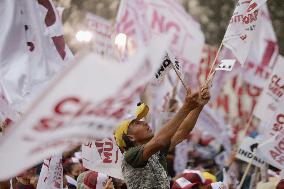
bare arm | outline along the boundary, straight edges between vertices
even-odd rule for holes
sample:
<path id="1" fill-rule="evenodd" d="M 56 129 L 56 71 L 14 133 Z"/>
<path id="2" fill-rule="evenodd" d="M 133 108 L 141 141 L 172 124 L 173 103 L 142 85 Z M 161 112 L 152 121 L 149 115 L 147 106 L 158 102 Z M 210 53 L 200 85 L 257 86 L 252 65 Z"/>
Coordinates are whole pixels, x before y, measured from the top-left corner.
<path id="1" fill-rule="evenodd" d="M 173 137 L 172 136 L 170 150 L 174 148 L 174 147 L 185 139 L 186 139 L 189 133 L 191 132 L 195 125 L 199 116 L 199 115 L 203 108 L 203 106 L 200 106 L 189 113 L 182 123 L 177 131 Z"/>
<path id="2" fill-rule="evenodd" d="M 171 139 L 183 121 L 189 113 L 191 111 L 196 107 L 196 103 L 192 103 L 193 99 L 198 98 L 198 93 L 195 93 L 191 95 L 187 95 L 185 102 L 183 105 L 171 120 L 165 124 L 161 130 L 144 146 L 143 157 L 144 160 L 146 160 L 154 154 L 159 151 L 163 149 L 165 146 L 170 144 L 171 140 Z"/>
<path id="3" fill-rule="evenodd" d="M 200 105 L 192 111 L 189 113 L 180 126 L 177 131 L 174 135 L 171 140 L 171 144 L 170 149 L 171 150 L 178 144 L 187 138 L 188 134 L 191 132 L 194 127 L 201 112 L 205 104 L 206 105 L 207 104 L 210 98 L 210 94 L 207 85 L 206 85 L 201 88 L 198 102 L 199 102 Z"/>

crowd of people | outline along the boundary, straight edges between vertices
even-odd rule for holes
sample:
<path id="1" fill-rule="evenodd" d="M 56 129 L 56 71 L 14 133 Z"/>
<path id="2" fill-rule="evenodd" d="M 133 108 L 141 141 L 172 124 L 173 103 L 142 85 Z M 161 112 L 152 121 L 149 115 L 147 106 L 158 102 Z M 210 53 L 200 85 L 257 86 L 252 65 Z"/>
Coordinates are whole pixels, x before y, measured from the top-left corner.
<path id="1" fill-rule="evenodd" d="M 81 146 L 62 154 L 63 176 L 63 189 L 118 189 L 153 188 L 162 189 L 166 188 L 179 189 L 236 189 L 242 181 L 242 185 L 239 189 L 270 189 L 274 188 L 279 189 L 284 189 L 284 181 L 278 175 L 280 171 L 271 167 L 263 169 L 253 166 L 241 182 L 247 163 L 235 158 L 236 149 L 233 148 L 229 155 L 226 151 L 223 144 L 218 143 L 214 137 L 202 137 L 198 130 L 192 131 L 195 125 L 199 115 L 203 108 L 208 102 L 210 98 L 209 87 L 205 83 L 199 92 L 188 94 L 185 99 L 182 106 L 178 109 L 174 108 L 176 112 L 168 122 L 157 132 L 152 131 L 151 126 L 144 120 L 150 108 L 144 103 L 139 103 L 136 109 L 136 117 L 131 119 L 125 120 L 120 123 L 114 132 L 114 136 L 116 140 L 117 144 L 124 156 L 121 168 L 124 180 L 119 179 L 94 171 L 86 169 L 82 163 Z M 36 189 L 42 165 L 42 163 L 5 182 L 1 182 L 0 189 Z M 180 159 L 180 154 L 184 154 L 184 159 Z M 171 106 L 177 105 L 171 100 Z"/>

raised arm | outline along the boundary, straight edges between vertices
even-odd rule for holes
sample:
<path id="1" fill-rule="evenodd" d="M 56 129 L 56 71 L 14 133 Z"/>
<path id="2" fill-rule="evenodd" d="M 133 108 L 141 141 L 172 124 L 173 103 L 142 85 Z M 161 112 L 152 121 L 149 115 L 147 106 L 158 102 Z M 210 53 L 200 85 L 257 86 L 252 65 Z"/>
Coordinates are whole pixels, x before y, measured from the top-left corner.
<path id="1" fill-rule="evenodd" d="M 172 138 L 183 121 L 189 113 L 190 112 L 198 106 L 197 101 L 199 94 L 195 93 L 191 95 L 187 95 L 187 96 L 183 105 L 182 106 L 172 119 L 167 122 L 163 127 L 149 142 L 145 144 L 143 154 L 143 159 L 146 160 L 150 157 L 155 153 L 161 150 L 166 146 L 170 144 Z"/>
<path id="2" fill-rule="evenodd" d="M 210 95 L 209 90 L 207 86 L 203 86 L 205 87 L 202 87 L 199 93 L 199 106 L 189 113 L 185 119 L 183 121 L 177 131 L 171 139 L 171 143 L 170 150 L 174 148 L 174 147 L 185 139 L 186 139 L 189 133 L 191 132 L 195 125 L 199 116 L 199 115 L 203 108 L 208 102 L 210 98 Z"/>

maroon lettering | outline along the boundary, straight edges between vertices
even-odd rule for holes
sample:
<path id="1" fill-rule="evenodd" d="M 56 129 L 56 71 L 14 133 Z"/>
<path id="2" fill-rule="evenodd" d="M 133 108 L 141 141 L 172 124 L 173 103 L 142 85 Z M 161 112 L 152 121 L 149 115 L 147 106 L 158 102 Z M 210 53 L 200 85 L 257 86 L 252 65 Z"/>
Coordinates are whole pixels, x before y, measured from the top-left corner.
<path id="1" fill-rule="evenodd" d="M 63 35 L 59 36 L 56 36 L 52 37 L 53 42 L 58 52 L 62 59 L 63 60 L 64 60 L 66 55 L 65 48 L 65 41 Z"/>
<path id="2" fill-rule="evenodd" d="M 59 127 L 63 126 L 63 122 L 59 120 L 57 120 L 53 118 L 42 118 L 39 123 L 39 124 L 34 127 L 34 129 L 41 132 L 41 131 L 54 130 L 58 129 Z"/>
<path id="3" fill-rule="evenodd" d="M 264 66 L 268 66 L 272 58 L 272 57 L 276 50 L 277 44 L 275 41 L 267 40 L 266 39 L 266 44 L 267 42 L 266 48 L 263 55 L 261 65 Z"/>
<path id="4" fill-rule="evenodd" d="M 250 4 L 247 10 L 247 12 L 249 12 L 255 8 L 256 8 L 257 4 L 256 2 L 252 2 L 254 3 Z"/>
<path id="5" fill-rule="evenodd" d="M 75 105 L 77 106 L 81 104 L 79 103 L 81 103 L 79 98 L 73 97 L 68 97 L 62 100 L 55 106 L 54 111 L 56 114 L 63 115 L 71 115 L 73 114 L 74 116 L 74 113 L 66 110 L 64 110 L 64 106 L 69 105 Z"/>
<path id="6" fill-rule="evenodd" d="M 45 18 L 45 22 L 47 26 L 50 26 L 54 24 L 56 20 L 56 16 L 53 8 L 52 5 L 49 0 L 38 0 L 38 3 L 45 7 L 47 9 L 47 13 Z"/>
<path id="7" fill-rule="evenodd" d="M 278 153 L 272 150 L 270 150 L 270 154 L 273 159 L 275 159 L 281 154 L 279 153 Z"/>
<path id="8" fill-rule="evenodd" d="M 158 26 L 159 32 L 163 32 L 165 31 L 164 26 L 165 18 L 164 16 L 160 16 L 156 10 L 154 10 L 153 15 L 151 26 L 152 29 L 156 28 L 156 26 Z"/>

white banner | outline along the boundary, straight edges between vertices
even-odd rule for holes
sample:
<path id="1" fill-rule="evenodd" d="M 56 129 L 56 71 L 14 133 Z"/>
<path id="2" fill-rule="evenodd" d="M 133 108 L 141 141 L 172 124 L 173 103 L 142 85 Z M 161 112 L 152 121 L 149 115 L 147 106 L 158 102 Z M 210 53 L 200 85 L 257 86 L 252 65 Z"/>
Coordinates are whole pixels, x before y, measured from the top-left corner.
<path id="1" fill-rule="evenodd" d="M 18 1 L 2 0 L 0 6 L 5 8 L 0 14 L 0 20 L 2 24 L 1 28 L 0 45 L 0 71 L 1 77 L 0 81 L 7 99 L 19 111 L 23 111 L 24 107 L 29 101 L 31 96 L 38 92 L 38 85 L 50 80 L 65 64 L 72 56 L 71 52 L 65 43 L 63 36 L 61 21 L 57 12 L 51 0 L 33 1 Z"/>
<path id="2" fill-rule="evenodd" d="M 223 145 L 227 151 L 231 151 L 231 147 L 230 140 L 228 133 L 228 127 L 225 123 L 224 118 L 219 114 L 213 111 L 209 106 L 205 106 L 202 112 L 201 112 L 196 124 L 197 127 L 202 130 L 207 132 Z"/>
<path id="3" fill-rule="evenodd" d="M 243 69 L 242 70 L 244 74 L 244 80 L 249 83 L 260 88 L 263 88 L 272 71 L 275 61 L 278 55 L 278 48 L 276 35 L 273 28 L 268 9 L 265 3 L 259 10 L 259 23 L 254 34 L 255 36 L 253 42 L 252 40 L 252 45 L 249 51 L 249 54 Z"/>
<path id="4" fill-rule="evenodd" d="M 224 59 L 222 60 L 221 61 L 221 62 L 215 70 L 231 71 L 232 71 L 233 68 L 236 61 L 235 59 Z"/>
<path id="5" fill-rule="evenodd" d="M 269 123 L 279 107 L 281 101 L 282 102 L 284 98 L 283 96 L 284 92 L 284 59 L 283 57 L 279 55 L 275 66 L 274 67 L 273 71 L 261 95 L 258 100 L 258 102 L 255 108 L 254 115 L 258 117 L 261 121 L 265 123 Z"/>
<path id="6" fill-rule="evenodd" d="M 277 111 L 272 118 L 271 122 L 270 122 L 268 130 L 270 131 L 269 134 L 273 136 L 277 134 L 283 130 L 284 126 L 284 103 L 282 102 L 281 102 Z"/>
<path id="7" fill-rule="evenodd" d="M 171 52 L 177 57 L 185 62 L 189 63 L 198 64 L 200 61 L 202 50 L 204 43 L 204 36 L 198 23 L 189 15 L 186 12 L 180 4 L 173 0 L 162 0 L 158 1 L 144 0 L 123 0 L 121 3 L 117 19 L 116 32 L 122 32 L 124 33 L 133 40 L 139 40 L 144 42 L 151 36 L 159 35 L 166 32 L 174 32 L 174 38 L 171 43 Z"/>
<path id="8" fill-rule="evenodd" d="M 121 165 L 123 156 L 120 151 L 116 144 L 115 140 L 113 138 L 106 138 L 102 140 L 100 140 L 90 141 L 82 145 L 82 154 L 83 166 L 87 169 L 106 174 L 112 177 L 118 178 L 123 180 L 123 178 L 121 170 Z"/>
<path id="9" fill-rule="evenodd" d="M 262 167 L 265 166 L 265 163 L 263 159 L 262 159 L 258 156 L 254 156 L 253 154 L 253 150 L 259 142 L 259 141 L 256 140 L 252 138 L 248 137 L 245 137 L 241 143 L 236 156 L 239 159 L 249 163 L 253 157 L 253 159 L 252 164 L 258 167 Z"/>
<path id="10" fill-rule="evenodd" d="M 63 187 L 63 175 L 62 156 L 60 155 L 56 155 L 44 160 L 40 174 L 37 185 L 37 189 L 62 189 Z"/>
<path id="11" fill-rule="evenodd" d="M 252 42 L 254 38 L 259 16 L 259 11 L 257 10 L 252 11 L 254 12 L 249 12 L 248 8 L 249 8 L 250 1 L 244 0 L 239 0 L 237 4 L 232 17 L 229 24 L 223 40 L 223 44 L 233 52 L 235 56 L 241 64 L 244 64 L 246 60 L 250 50 Z"/>
<path id="12" fill-rule="evenodd" d="M 167 55 L 166 55 L 158 71 L 156 72 L 155 77 L 156 78 L 158 83 L 160 83 L 171 69 L 175 69 L 179 75 L 181 74 L 180 69 L 180 64 L 177 59 L 172 59 Z"/>
<path id="13" fill-rule="evenodd" d="M 95 15 L 91 13 L 88 13 L 87 12 L 85 20 L 86 18 L 87 27 L 93 32 L 94 36 L 94 50 L 99 54 L 110 57 L 115 57 L 114 50 L 112 42 L 112 25 L 111 21 Z"/>
<path id="14" fill-rule="evenodd" d="M 0 180 L 9 178 L 39 162 L 45 158 L 68 149 L 75 143 L 87 137 L 99 139 L 109 136 L 127 111 L 127 108 L 133 103 L 133 99 L 137 96 L 144 90 L 144 86 L 148 81 L 152 79 L 162 59 L 171 38 L 162 36 L 150 42 L 148 47 L 140 50 L 139 53 L 123 65 L 116 62 L 109 62 L 101 57 L 93 53 L 86 54 L 76 59 L 72 65 L 53 82 L 42 96 L 37 99 L 21 119 L 0 142 Z"/>
<path id="15" fill-rule="evenodd" d="M 280 132 L 274 137 L 264 142 L 259 145 L 257 151 L 259 155 L 263 158 L 270 164 L 282 170 L 284 169 L 284 132 L 282 129 L 282 132 Z"/>

